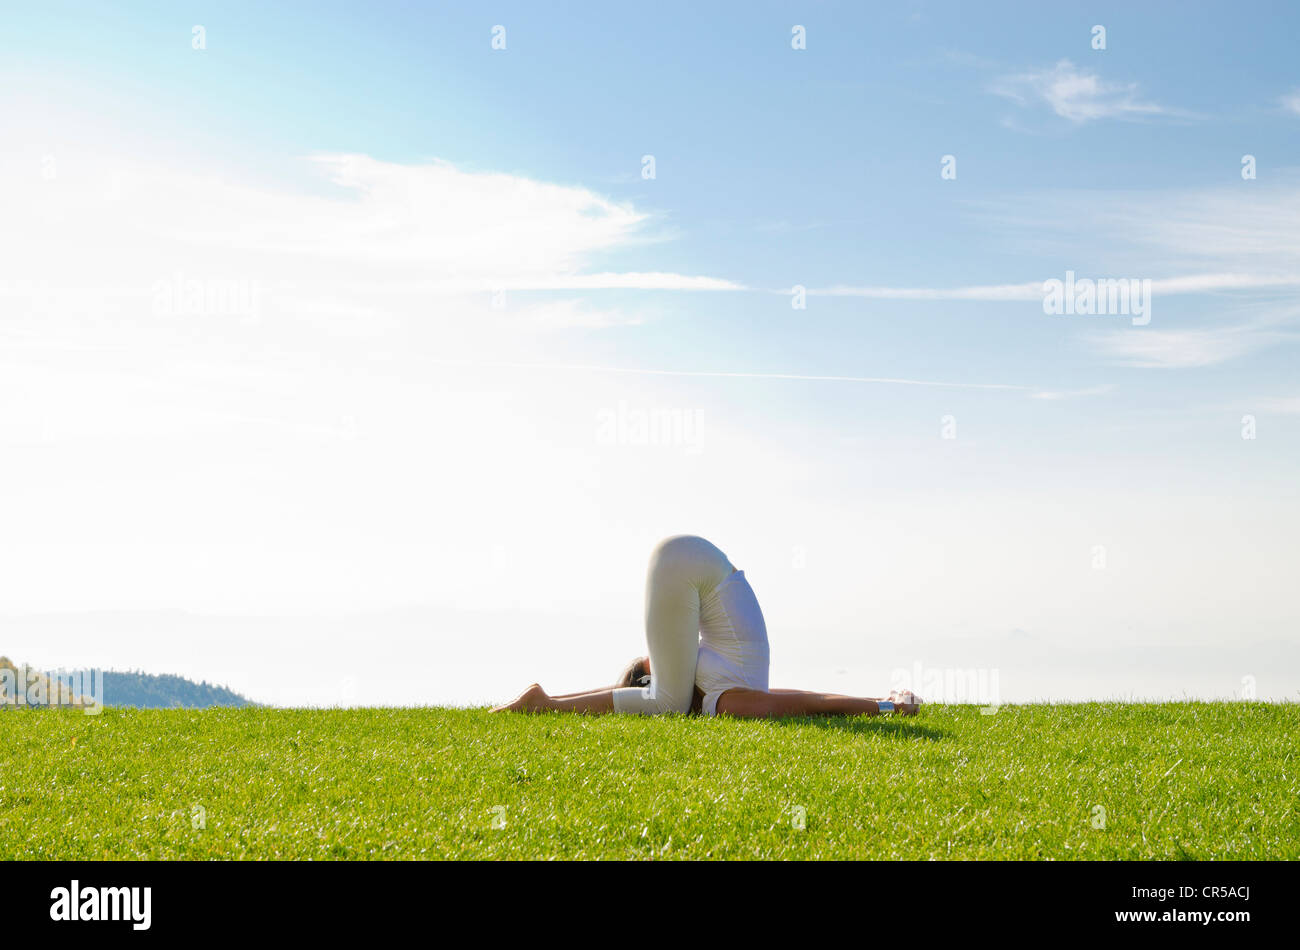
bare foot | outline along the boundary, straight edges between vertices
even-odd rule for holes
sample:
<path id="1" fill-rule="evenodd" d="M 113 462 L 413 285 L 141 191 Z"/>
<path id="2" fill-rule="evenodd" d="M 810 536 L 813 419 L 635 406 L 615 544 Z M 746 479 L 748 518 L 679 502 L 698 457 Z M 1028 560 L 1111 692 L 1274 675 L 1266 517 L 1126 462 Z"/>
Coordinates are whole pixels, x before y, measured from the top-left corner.
<path id="1" fill-rule="evenodd" d="M 546 709 L 546 701 L 550 698 L 539 684 L 535 683 L 529 686 L 515 699 L 509 703 L 492 708 L 491 712 L 538 712 Z"/>

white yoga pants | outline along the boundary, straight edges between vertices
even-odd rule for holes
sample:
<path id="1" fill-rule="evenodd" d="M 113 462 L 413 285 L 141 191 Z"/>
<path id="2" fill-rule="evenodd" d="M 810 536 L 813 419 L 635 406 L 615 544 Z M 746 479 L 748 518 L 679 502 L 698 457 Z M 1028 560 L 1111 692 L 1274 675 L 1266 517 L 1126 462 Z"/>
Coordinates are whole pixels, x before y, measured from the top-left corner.
<path id="1" fill-rule="evenodd" d="M 660 542 L 652 553 L 648 569 L 645 614 L 646 635 L 652 676 L 649 686 L 614 689 L 613 704 L 616 712 L 649 715 L 674 712 L 690 712 L 696 681 L 696 671 L 700 653 L 701 603 L 712 603 L 714 592 L 731 578 L 736 570 L 726 556 L 708 540 L 694 536 L 675 536 Z M 767 647 L 764 630 L 762 647 Z"/>

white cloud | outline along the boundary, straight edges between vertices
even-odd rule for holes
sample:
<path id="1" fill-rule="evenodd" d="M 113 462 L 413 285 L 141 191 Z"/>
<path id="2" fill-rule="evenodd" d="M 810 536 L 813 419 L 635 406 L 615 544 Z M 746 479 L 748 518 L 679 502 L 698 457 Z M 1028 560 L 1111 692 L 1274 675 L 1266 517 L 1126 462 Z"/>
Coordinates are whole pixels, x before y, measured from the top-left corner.
<path id="1" fill-rule="evenodd" d="M 1034 393 L 1031 398 L 1042 400 L 1053 401 L 1108 394 L 1114 390 L 1114 386 L 1109 384 L 1103 384 L 1095 386 L 1073 390 L 1043 391 Z"/>
<path id="2" fill-rule="evenodd" d="M 901 300 L 947 300 L 1011 302 L 1018 301 L 1040 301 L 1044 296 L 1043 281 L 1030 281 L 1025 283 L 980 285 L 951 288 L 907 288 L 876 286 L 837 286 L 808 290 L 811 296 L 841 296 Z M 1300 275 L 1265 275 L 1214 273 L 1152 279 L 1152 293 L 1166 295 L 1195 294 L 1223 290 L 1271 289 L 1300 287 Z M 1080 272 L 1075 276 L 1101 278 L 1119 277 L 1130 278 L 1135 275 L 1095 274 Z M 1062 279 L 1063 275 L 1053 274 L 1055 278 Z"/>
<path id="3" fill-rule="evenodd" d="M 1286 329 L 1284 319 L 1270 317 L 1242 323 L 1191 329 L 1170 329 L 1128 328 L 1101 332 L 1091 338 L 1093 345 L 1106 356 L 1121 364 L 1136 367 L 1180 369 L 1203 367 L 1224 362 L 1279 343 L 1292 343 L 1300 340 L 1300 333 Z"/>
<path id="4" fill-rule="evenodd" d="M 1280 103 L 1285 110 L 1300 116 L 1300 89 L 1296 89 L 1280 97 Z"/>
<path id="5" fill-rule="evenodd" d="M 441 161 L 406 166 L 359 155 L 322 155 L 303 164 L 324 173 L 325 184 L 311 174 L 275 190 L 173 165 L 150 166 L 127 159 L 108 164 L 95 155 L 64 155 L 46 180 L 20 162 L 1 163 L 0 202 L 6 207 L 6 225 L 0 243 L 10 273 L 66 291 L 115 288 L 143 291 L 178 274 L 191 279 L 240 279 L 257 282 L 284 301 L 297 294 L 335 298 L 336 306 L 374 307 L 398 295 L 486 293 L 495 289 L 582 290 L 614 289 L 729 290 L 740 286 L 722 278 L 661 272 L 594 270 L 603 257 L 647 242 L 652 215 L 580 187 L 543 182 L 516 175 L 467 171 Z"/>
<path id="6" fill-rule="evenodd" d="M 1236 280 L 1261 282 L 1280 275 L 1294 280 L 1300 273 L 1300 185 L 1290 179 L 1272 187 L 1257 187 L 1252 182 L 1224 188 L 1185 190 L 1146 195 L 1136 194 L 1116 195 L 1107 200 L 1080 194 L 1074 202 L 1074 221 L 1107 234 L 1112 243 L 1123 243 L 1120 252 L 1127 257 L 1134 248 L 1142 253 L 1141 268 L 1170 267 L 1177 262 L 1189 270 L 1195 268 L 1230 274 Z"/>
<path id="7" fill-rule="evenodd" d="M 1023 391 L 1031 387 L 1009 383 L 980 383 L 895 377 L 881 377 L 760 372 L 741 372 L 698 370 L 683 370 L 663 368 L 581 364 L 517 362 L 494 360 L 453 360 L 449 361 L 433 360 L 432 362 L 455 366 L 500 369 L 515 369 L 606 374 L 633 376 L 805 381 L 899 385 L 953 389 Z"/>
<path id="8" fill-rule="evenodd" d="M 982 301 L 1025 301 L 1039 299 L 1043 297 L 1042 280 L 1013 284 L 981 285 L 952 288 L 907 288 L 880 286 L 859 286 L 837 285 L 828 288 L 810 289 L 808 294 L 816 296 L 840 296 L 903 300 L 959 300 Z"/>
<path id="9" fill-rule="evenodd" d="M 1137 83 L 1119 83 L 1103 80 L 1097 74 L 1077 67 L 1069 59 L 1063 59 L 1049 69 L 1037 70 L 1004 76 L 993 83 L 989 90 L 1025 106 L 1046 104 L 1059 116 L 1076 123 L 1107 118 L 1127 119 L 1172 114 L 1174 110 L 1139 99 Z"/>
<path id="10" fill-rule="evenodd" d="M 1293 396 L 1267 397 L 1257 400 L 1253 404 L 1259 406 L 1262 411 L 1288 415 L 1300 415 L 1300 395 L 1291 395 Z"/>

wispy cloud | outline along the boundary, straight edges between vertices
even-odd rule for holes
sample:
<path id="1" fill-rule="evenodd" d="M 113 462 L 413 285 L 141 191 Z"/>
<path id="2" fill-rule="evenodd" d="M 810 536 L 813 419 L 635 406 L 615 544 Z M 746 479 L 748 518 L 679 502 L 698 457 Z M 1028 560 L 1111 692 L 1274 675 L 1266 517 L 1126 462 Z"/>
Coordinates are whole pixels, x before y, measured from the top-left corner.
<path id="1" fill-rule="evenodd" d="M 1095 73 L 1078 67 L 1068 59 L 1063 59 L 1050 68 L 1007 75 L 995 80 L 989 90 L 1024 106 L 1047 105 L 1056 115 L 1076 123 L 1108 118 L 1135 119 L 1162 115 L 1187 114 L 1140 98 L 1137 84 L 1106 81 Z"/>
<path id="2" fill-rule="evenodd" d="M 1257 400 L 1253 403 L 1259 406 L 1262 411 L 1288 415 L 1300 415 L 1300 395 L 1293 395 L 1289 396 L 1279 396 L 1265 397 Z"/>
<path id="3" fill-rule="evenodd" d="M 1042 300 L 1044 293 L 1043 280 L 1010 284 L 973 285 L 951 288 L 937 288 L 839 285 L 808 290 L 811 296 L 838 296 L 896 300 L 956 300 L 1005 302 Z M 1153 294 L 1172 295 L 1205 293 L 1214 291 L 1275 289 L 1300 287 L 1300 274 L 1263 275 L 1232 273 L 1207 273 L 1152 279 L 1151 290 Z M 1119 276 L 1081 273 L 1077 276 Z M 1061 275 L 1054 274 L 1049 277 L 1060 279 Z"/>
<path id="4" fill-rule="evenodd" d="M 1072 390 L 1046 390 L 1033 393 L 1031 398 L 1050 401 L 1055 401 L 1108 394 L 1113 391 L 1115 387 L 1109 383 L 1095 386 Z"/>
<path id="5" fill-rule="evenodd" d="M 1285 110 L 1296 115 L 1300 115 L 1300 89 L 1295 89 L 1280 97 L 1280 103 Z"/>
<path id="6" fill-rule="evenodd" d="M 1090 338 L 1092 345 L 1105 356 L 1122 365 L 1147 368 L 1186 369 L 1219 364 L 1280 343 L 1300 342 L 1300 332 L 1294 325 L 1299 314 L 1291 310 L 1259 317 L 1240 323 L 1189 329 L 1120 329 L 1099 332 Z"/>
<path id="7" fill-rule="evenodd" d="M 1012 284 L 978 285 L 950 288 L 943 288 L 835 285 L 830 287 L 809 289 L 808 294 L 815 296 L 861 297 L 870 299 L 911 300 L 1026 301 L 1040 299 L 1043 294 L 1042 280 Z"/>
<path id="8" fill-rule="evenodd" d="M 1009 383 L 986 383 L 893 377 L 761 372 L 741 372 L 617 366 L 607 365 L 489 360 L 451 360 L 432 358 L 425 361 L 430 364 L 475 368 L 489 368 L 647 376 L 683 377 L 727 379 L 751 379 L 879 384 L 958 389 L 1030 392 L 1036 396 L 1031 386 Z"/>
<path id="9" fill-rule="evenodd" d="M 1300 307 L 1295 306 L 1300 286 L 1300 185 L 1290 178 L 1263 188 L 1252 182 L 1218 188 L 1143 193 L 1076 191 L 1010 197 L 974 208 L 991 233 L 1009 238 L 1013 247 L 1050 248 L 1082 278 L 1150 279 L 1152 298 L 1233 295 L 1232 312 L 1206 313 L 1215 323 L 1177 327 L 1188 318 L 1165 309 L 1161 327 L 1084 330 L 1085 343 L 1107 361 L 1130 367 L 1184 369 L 1215 365 L 1300 339 Z M 842 284 L 809 290 L 809 294 L 887 300 L 1031 303 L 1043 300 L 1043 280 L 1010 283 L 917 287 Z M 1063 240 L 1053 222 L 1072 221 L 1071 237 Z M 1042 276 L 1062 278 L 1063 272 Z M 1056 398 L 1050 392 L 1036 398 Z"/>

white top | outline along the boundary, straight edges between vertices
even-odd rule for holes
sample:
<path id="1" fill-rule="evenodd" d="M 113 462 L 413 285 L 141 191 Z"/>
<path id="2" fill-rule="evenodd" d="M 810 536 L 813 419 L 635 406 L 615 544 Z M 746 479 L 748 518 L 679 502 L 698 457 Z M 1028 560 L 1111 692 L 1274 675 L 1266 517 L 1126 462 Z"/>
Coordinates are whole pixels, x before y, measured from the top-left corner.
<path id="1" fill-rule="evenodd" d="M 736 570 L 700 602 L 700 643 L 696 673 L 696 684 L 704 694 L 702 712 L 706 715 L 717 715 L 717 699 L 729 688 L 767 690 L 770 655 L 765 622 L 757 600 L 742 571 Z"/>

